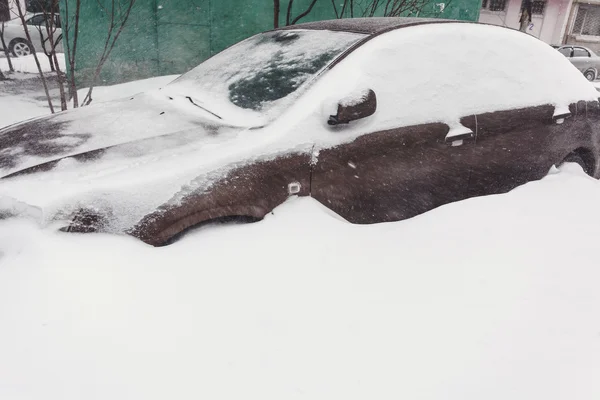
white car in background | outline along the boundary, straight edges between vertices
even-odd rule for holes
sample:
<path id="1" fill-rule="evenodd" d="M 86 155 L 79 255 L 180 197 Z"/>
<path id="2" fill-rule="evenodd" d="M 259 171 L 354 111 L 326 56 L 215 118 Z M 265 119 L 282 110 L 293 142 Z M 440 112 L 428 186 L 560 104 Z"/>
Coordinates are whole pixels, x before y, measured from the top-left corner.
<path id="1" fill-rule="evenodd" d="M 600 75 L 600 57 L 588 48 L 580 46 L 564 45 L 562 46 L 553 46 L 562 54 L 577 68 L 578 68 L 589 81 L 595 81 Z"/>
<path id="2" fill-rule="evenodd" d="M 23 57 L 32 54 L 34 50 L 38 52 L 44 51 L 44 48 L 49 51 L 51 47 L 49 42 L 46 21 L 46 16 L 42 13 L 26 14 L 26 23 L 28 26 L 31 39 L 31 42 L 27 39 L 23 25 L 19 18 L 14 19 L 5 23 L 4 30 L 4 40 L 12 56 L 17 57 Z M 59 15 L 55 15 L 53 40 L 56 44 L 56 52 L 63 52 L 62 39 L 62 30 Z"/>

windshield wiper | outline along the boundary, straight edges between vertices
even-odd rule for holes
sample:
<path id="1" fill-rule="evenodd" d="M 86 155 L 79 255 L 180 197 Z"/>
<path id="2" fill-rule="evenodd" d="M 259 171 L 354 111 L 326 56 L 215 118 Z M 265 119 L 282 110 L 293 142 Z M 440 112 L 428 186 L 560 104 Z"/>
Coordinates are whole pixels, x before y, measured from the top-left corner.
<path id="1" fill-rule="evenodd" d="M 194 101 L 190 96 L 186 96 L 187 99 L 194 105 L 199 108 L 200 108 L 205 111 L 221 120 L 223 118 L 216 114 L 194 102 Z"/>

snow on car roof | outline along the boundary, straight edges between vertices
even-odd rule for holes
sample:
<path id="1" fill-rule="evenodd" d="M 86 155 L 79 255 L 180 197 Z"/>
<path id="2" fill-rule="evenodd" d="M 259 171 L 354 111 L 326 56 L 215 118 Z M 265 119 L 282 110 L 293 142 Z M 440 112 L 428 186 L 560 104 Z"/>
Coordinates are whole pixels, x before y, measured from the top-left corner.
<path id="1" fill-rule="evenodd" d="M 285 30 L 302 29 L 319 30 L 342 31 L 367 34 L 376 34 L 388 30 L 405 26 L 427 24 L 454 22 L 461 22 L 456 21 L 433 18 L 389 17 L 370 17 L 368 18 L 362 18 L 342 19 L 321 21 L 311 22 L 278 28 L 277 30 Z"/>

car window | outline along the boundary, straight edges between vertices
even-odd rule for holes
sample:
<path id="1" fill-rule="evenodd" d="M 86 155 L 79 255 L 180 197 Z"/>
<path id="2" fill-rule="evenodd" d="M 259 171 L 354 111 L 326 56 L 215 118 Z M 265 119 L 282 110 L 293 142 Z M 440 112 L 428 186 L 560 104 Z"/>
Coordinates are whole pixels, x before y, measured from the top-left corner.
<path id="1" fill-rule="evenodd" d="M 572 49 L 571 47 L 562 47 L 564 48 L 560 48 L 558 51 L 566 57 L 571 57 L 571 53 Z"/>
<path id="2" fill-rule="evenodd" d="M 575 47 L 573 51 L 573 57 L 590 57 L 590 55 L 588 51 L 586 49 Z"/>
<path id="3" fill-rule="evenodd" d="M 41 15 L 37 15 L 26 21 L 27 25 L 34 26 L 45 26 L 46 21 L 46 17 L 42 14 Z M 59 14 L 54 16 L 55 25 L 57 28 L 61 27 Z"/>
<path id="4" fill-rule="evenodd" d="M 44 15 L 37 15 L 31 18 L 27 21 L 27 25 L 39 26 L 45 24 L 45 19 Z"/>
<path id="5" fill-rule="evenodd" d="M 251 112 L 258 113 L 271 119 L 286 109 L 300 93 L 299 89 L 317 75 L 337 56 L 354 44 L 366 36 L 355 33 L 312 30 L 287 30 L 263 33 L 252 37 L 220 53 L 184 75 L 165 88 L 169 92 L 192 97 L 200 103 L 210 98 L 210 105 L 205 107 L 216 114 L 240 114 Z"/>

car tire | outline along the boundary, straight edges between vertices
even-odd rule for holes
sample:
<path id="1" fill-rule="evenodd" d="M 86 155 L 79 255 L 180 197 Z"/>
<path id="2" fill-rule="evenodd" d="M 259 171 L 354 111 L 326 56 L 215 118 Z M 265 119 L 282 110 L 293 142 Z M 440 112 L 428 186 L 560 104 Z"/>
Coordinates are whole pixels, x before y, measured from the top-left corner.
<path id="1" fill-rule="evenodd" d="M 13 57 L 23 57 L 32 54 L 33 50 L 33 46 L 28 41 L 24 39 L 19 38 L 12 41 L 9 45 L 9 50 Z"/>
<path id="2" fill-rule="evenodd" d="M 591 82 L 595 80 L 596 78 L 596 72 L 593 70 L 589 70 L 585 72 L 584 75 L 587 80 Z"/>
<path id="3" fill-rule="evenodd" d="M 559 167 L 567 163 L 574 163 L 578 164 L 582 168 L 585 173 L 591 176 L 592 175 L 592 171 L 590 170 L 590 166 L 586 163 L 582 156 L 576 153 L 572 153 L 568 155 L 564 158 L 564 160 L 560 163 Z"/>

